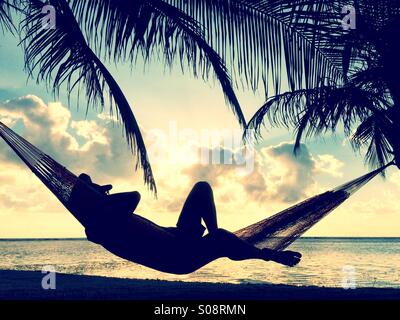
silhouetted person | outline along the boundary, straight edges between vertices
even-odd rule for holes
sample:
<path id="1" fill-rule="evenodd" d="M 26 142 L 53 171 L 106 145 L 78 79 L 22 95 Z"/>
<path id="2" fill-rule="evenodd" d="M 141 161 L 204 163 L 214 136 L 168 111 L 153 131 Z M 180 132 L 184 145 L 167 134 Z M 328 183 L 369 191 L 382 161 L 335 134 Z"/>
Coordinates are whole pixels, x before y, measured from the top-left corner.
<path id="1" fill-rule="evenodd" d="M 267 249 L 260 249 L 241 239 L 232 233 L 218 227 L 213 192 L 209 184 L 205 182 L 196 183 L 185 202 L 177 223 L 176 227 L 162 227 L 134 213 L 140 199 L 140 194 L 136 192 L 120 193 L 109 195 L 108 192 L 112 189 L 112 185 L 102 186 L 93 183 L 88 175 L 82 174 L 74 188 L 71 197 L 71 204 L 75 210 L 79 209 L 88 240 L 100 244 L 109 251 L 123 258 L 161 271 L 178 274 L 190 273 L 218 258 L 225 257 L 235 260 L 258 259 L 275 262 L 290 266 L 296 265 L 300 260 L 302 254 L 291 251 L 278 251 Z M 209 233 L 203 237 L 206 228 L 202 224 L 203 219 Z M 93 194 L 93 189 L 98 191 Z"/>

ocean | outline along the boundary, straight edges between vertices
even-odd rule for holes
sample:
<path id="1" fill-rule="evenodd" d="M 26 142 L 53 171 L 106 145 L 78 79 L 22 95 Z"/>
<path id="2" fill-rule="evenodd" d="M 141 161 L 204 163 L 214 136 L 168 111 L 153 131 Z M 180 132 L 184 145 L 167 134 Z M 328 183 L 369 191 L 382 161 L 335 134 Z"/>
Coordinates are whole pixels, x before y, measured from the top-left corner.
<path id="1" fill-rule="evenodd" d="M 301 263 L 293 269 L 273 263 L 254 260 L 239 262 L 222 259 L 213 262 L 192 274 L 181 276 L 166 274 L 123 260 L 109 253 L 101 247 L 82 239 L 38 240 L 0 240 L 0 269 L 7 270 L 31 270 L 40 271 L 46 266 L 52 266 L 57 272 L 84 275 L 94 275 L 110 277 L 141 279 L 175 280 L 197 282 L 254 283 L 265 283 L 304 286 L 341 287 L 350 285 L 356 287 L 383 287 L 400 288 L 400 238 L 301 238 L 292 245 L 289 249 L 301 252 L 303 256 Z"/>

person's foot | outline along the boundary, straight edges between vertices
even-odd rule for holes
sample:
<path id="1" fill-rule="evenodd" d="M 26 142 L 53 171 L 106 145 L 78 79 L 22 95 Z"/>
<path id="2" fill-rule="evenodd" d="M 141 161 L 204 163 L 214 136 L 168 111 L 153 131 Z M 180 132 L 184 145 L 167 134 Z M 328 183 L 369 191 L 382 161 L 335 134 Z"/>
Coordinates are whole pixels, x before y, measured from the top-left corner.
<path id="1" fill-rule="evenodd" d="M 301 253 L 292 251 L 277 251 L 270 259 L 275 262 L 291 267 L 293 267 L 299 263 L 302 257 Z"/>

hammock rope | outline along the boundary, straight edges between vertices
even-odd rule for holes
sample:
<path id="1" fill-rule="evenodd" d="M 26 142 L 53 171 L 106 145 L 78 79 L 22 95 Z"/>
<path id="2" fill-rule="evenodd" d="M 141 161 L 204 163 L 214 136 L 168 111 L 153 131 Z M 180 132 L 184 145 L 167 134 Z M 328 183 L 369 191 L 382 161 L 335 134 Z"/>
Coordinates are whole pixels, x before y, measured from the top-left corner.
<path id="1" fill-rule="evenodd" d="M 250 242 L 258 247 L 279 250 L 285 249 L 287 247 L 307 231 L 319 221 L 325 217 L 345 201 L 353 194 L 379 174 L 395 163 L 391 163 L 344 184 L 334 189 L 312 197 L 261 221 L 239 230 L 235 234 L 241 238 Z"/>
<path id="2" fill-rule="evenodd" d="M 308 230 L 319 221 L 331 212 L 346 200 L 354 193 L 393 163 L 389 164 L 342 185 L 330 191 L 317 195 L 263 220 L 235 232 L 237 236 L 261 248 L 268 248 L 278 250 L 283 250 Z M 82 223 L 81 216 L 75 212 L 69 201 L 74 187 L 78 180 L 77 176 L 9 128 L 0 121 L 0 135 L 17 155 L 73 215 Z M 89 192 L 96 192 L 94 189 Z"/>

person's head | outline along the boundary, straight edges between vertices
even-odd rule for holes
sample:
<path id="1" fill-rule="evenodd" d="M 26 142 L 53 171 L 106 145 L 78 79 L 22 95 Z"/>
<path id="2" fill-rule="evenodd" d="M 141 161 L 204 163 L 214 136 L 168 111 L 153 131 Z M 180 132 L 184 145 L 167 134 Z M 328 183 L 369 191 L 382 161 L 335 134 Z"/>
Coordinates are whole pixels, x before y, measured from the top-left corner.
<path id="1" fill-rule="evenodd" d="M 79 179 L 87 183 L 93 183 L 91 178 L 88 174 L 84 173 L 82 173 L 79 175 Z"/>

